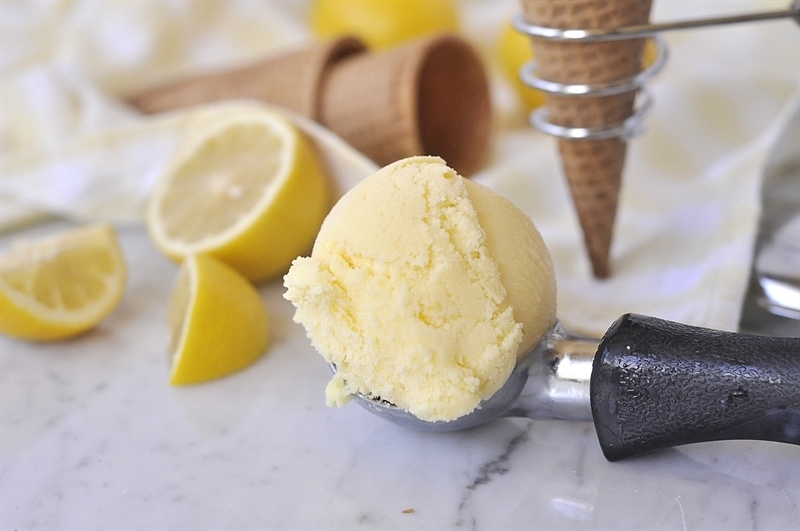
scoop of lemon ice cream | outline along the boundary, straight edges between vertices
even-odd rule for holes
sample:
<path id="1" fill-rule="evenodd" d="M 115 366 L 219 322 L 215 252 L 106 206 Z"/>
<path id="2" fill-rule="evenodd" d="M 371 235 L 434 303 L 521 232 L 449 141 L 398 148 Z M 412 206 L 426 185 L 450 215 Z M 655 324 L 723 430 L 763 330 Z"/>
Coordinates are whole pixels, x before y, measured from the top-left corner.
<path id="1" fill-rule="evenodd" d="M 532 221 L 508 200 L 482 186 L 462 178 L 437 157 L 413 157 L 390 164 L 358 184 L 340 199 L 323 223 L 310 256 L 296 259 L 285 278 L 286 296 L 296 307 L 294 320 L 302 324 L 317 351 L 338 370 L 325 391 L 328 405 L 343 405 L 353 393 L 388 401 L 426 421 L 451 421 L 469 413 L 504 384 L 516 364 L 556 324 L 555 279 L 549 253 Z"/>

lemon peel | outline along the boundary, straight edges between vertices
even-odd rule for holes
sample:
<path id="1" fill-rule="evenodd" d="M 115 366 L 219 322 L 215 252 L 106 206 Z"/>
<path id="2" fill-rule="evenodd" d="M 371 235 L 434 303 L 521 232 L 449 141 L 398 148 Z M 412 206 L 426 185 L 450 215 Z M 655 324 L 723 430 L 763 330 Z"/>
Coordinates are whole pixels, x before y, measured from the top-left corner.
<path id="1" fill-rule="evenodd" d="M 193 255 L 186 258 L 180 267 L 170 299 L 168 317 L 172 338 L 169 350 L 171 358 L 170 383 L 174 385 L 194 384 L 222 377 L 241 370 L 258 360 L 265 352 L 269 342 L 270 328 L 266 308 L 254 286 L 235 270 L 210 256 L 202 255 Z"/>
<path id="2" fill-rule="evenodd" d="M 354 0 L 315 0 L 311 5 L 309 20 L 311 28 L 315 35 L 321 38 L 330 38 L 351 35 L 361 38 L 371 49 L 388 49 L 411 39 L 440 32 L 458 33 L 461 28 L 456 4 L 451 0 L 388 0 L 376 1 Z"/>

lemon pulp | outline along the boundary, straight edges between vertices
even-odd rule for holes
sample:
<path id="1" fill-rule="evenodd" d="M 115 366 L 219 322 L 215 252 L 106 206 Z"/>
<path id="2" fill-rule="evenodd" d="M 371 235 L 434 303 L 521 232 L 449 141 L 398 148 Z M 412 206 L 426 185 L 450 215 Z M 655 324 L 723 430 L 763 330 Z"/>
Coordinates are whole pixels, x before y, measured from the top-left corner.
<path id="1" fill-rule="evenodd" d="M 94 327 L 118 306 L 124 294 L 127 273 L 124 258 L 113 228 L 106 223 L 63 231 L 50 237 L 33 240 L 18 240 L 0 259 L 0 332 L 16 338 L 41 341 L 62 339 L 82 333 Z"/>
<path id="2" fill-rule="evenodd" d="M 177 151 L 158 183 L 148 205 L 147 220 L 148 229 L 156 245 L 164 254 L 179 262 L 190 254 L 209 254 L 231 266 L 252 281 L 266 280 L 287 270 L 293 259 L 309 249 L 330 204 L 327 177 L 315 151 L 303 134 L 286 118 L 274 111 L 255 107 L 242 112 L 222 113 L 201 122 L 192 134 Z"/>

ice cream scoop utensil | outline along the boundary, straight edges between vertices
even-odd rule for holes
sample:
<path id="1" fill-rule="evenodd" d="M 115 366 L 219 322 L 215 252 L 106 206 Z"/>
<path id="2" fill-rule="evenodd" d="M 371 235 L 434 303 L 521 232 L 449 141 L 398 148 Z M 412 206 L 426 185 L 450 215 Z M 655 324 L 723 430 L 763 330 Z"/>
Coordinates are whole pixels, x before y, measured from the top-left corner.
<path id="1" fill-rule="evenodd" d="M 599 342 L 570 335 L 557 325 L 515 368 L 505 385 L 470 414 L 449 422 L 427 422 L 380 399 L 357 395 L 356 400 L 372 412 L 399 424 L 426 431 L 449 431 L 467 429 L 502 416 L 593 421 L 602 450 L 607 459 L 614 461 L 662 448 L 704 441 L 743 439 L 783 442 L 800 445 L 800 338 L 767 337 L 712 330 L 634 314 L 625 314 L 614 323 Z"/>

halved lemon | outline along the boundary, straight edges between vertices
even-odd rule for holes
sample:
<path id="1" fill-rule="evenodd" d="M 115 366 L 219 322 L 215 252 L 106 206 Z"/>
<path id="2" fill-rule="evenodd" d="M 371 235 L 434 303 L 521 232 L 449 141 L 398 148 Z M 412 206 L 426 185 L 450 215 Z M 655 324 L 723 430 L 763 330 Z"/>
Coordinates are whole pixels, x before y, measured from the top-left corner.
<path id="1" fill-rule="evenodd" d="M 179 262 L 191 254 L 209 254 L 231 266 L 252 281 L 266 280 L 286 271 L 294 258 L 309 250 L 329 206 L 328 181 L 316 152 L 300 130 L 287 118 L 272 109 L 250 107 L 244 110 L 206 114 L 188 129 L 192 131 L 175 153 L 151 196 L 146 216 L 148 229 L 155 244 L 166 255 Z"/>
<path id="2" fill-rule="evenodd" d="M 0 256 L 0 332 L 15 338 L 38 341 L 57 340 L 77 335 L 94 327 L 118 306 L 124 294 L 126 281 L 126 265 L 114 230 L 108 223 L 66 230 L 54 235 L 38 239 L 15 241 L 9 250 Z"/>
<path id="3" fill-rule="evenodd" d="M 207 255 L 191 255 L 182 263 L 170 298 L 168 314 L 172 340 L 170 345 L 171 363 L 170 383 L 176 385 L 199 383 L 224 376 L 249 366 L 264 354 L 269 341 L 269 322 L 265 306 L 254 286 L 235 270 Z"/>

